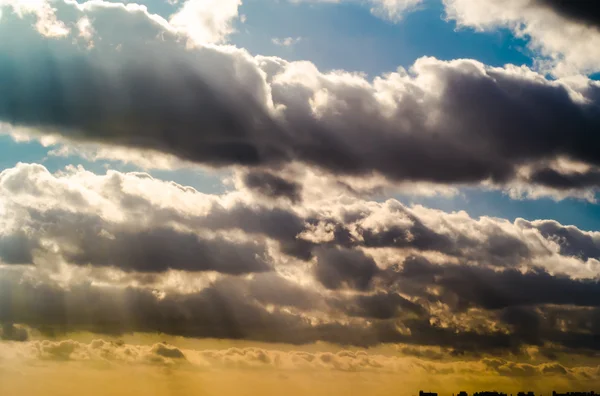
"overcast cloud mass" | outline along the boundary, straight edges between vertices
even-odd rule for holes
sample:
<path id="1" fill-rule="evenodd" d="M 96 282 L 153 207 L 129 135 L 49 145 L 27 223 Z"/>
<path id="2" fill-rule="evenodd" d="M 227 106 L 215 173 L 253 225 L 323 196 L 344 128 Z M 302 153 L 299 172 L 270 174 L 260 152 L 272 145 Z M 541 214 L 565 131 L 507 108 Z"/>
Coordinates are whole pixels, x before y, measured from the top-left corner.
<path id="1" fill-rule="evenodd" d="M 62 394 L 66 373 L 73 373 L 72 394 L 103 389 L 115 395 L 155 391 L 159 394 L 241 394 L 238 385 L 249 394 L 307 393 L 299 384 L 314 380 L 313 394 L 340 394 L 354 390 L 367 394 L 397 394 L 402 387 L 453 386 L 448 392 L 498 386 L 508 391 L 586 389 L 600 384 L 597 359 L 600 353 L 600 232 L 549 217 L 476 215 L 469 210 L 440 210 L 404 197 L 424 197 L 442 202 L 478 191 L 512 200 L 552 200 L 557 205 L 595 205 L 600 184 L 600 60 L 600 13 L 595 3 L 546 0 L 441 0 L 439 25 L 451 24 L 459 34 L 488 37 L 502 32 L 521 42 L 531 64 L 488 65 L 479 60 L 424 53 L 410 63 L 374 76 L 358 70 L 327 70 L 311 60 L 293 60 L 236 46 L 234 39 L 255 29 L 244 12 L 258 5 L 240 0 L 159 2 L 148 1 L 0 0 L 0 139 L 0 154 L 8 157 L 0 169 L 0 394 Z M 391 30 L 434 5 L 420 0 L 363 1 L 283 2 L 277 6 L 324 12 L 347 6 Z M 312 41 L 291 31 L 265 40 L 279 51 L 292 51 Z M 218 177 L 217 190 L 193 179 L 199 175 Z M 39 147 L 43 154 L 20 154 L 20 147 Z"/>

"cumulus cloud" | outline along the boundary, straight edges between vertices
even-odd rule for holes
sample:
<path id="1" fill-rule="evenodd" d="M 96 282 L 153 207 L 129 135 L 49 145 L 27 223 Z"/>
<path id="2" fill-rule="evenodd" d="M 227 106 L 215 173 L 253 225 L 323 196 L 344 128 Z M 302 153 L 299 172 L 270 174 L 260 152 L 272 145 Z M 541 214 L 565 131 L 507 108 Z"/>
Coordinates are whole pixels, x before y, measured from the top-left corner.
<path id="1" fill-rule="evenodd" d="M 588 239 L 588 254 L 580 255 L 575 241 L 561 241 L 554 235 L 523 220 L 513 222 L 489 218 L 473 219 L 464 213 L 449 214 L 420 207 L 409 208 L 394 200 L 378 203 L 355 199 L 315 202 L 315 205 L 263 202 L 262 198 L 235 191 L 220 196 L 202 194 L 192 189 L 154 179 L 145 174 L 110 172 L 101 176 L 74 167 L 53 175 L 40 165 L 21 164 L 0 174 L 0 188 L 5 216 L 0 241 L 0 259 L 7 264 L 32 264 L 49 255 L 57 255 L 70 264 L 115 267 L 122 270 L 142 272 L 161 272 L 173 269 L 192 271 L 215 271 L 233 274 L 268 271 L 281 257 L 268 246 L 275 241 L 281 254 L 305 261 L 316 260 L 316 272 L 321 280 L 334 289 L 345 283 L 365 289 L 378 267 L 359 249 L 374 249 L 374 257 L 381 259 L 382 255 L 376 252 L 392 249 L 408 254 L 413 252 L 442 254 L 447 260 L 504 268 L 524 266 L 538 266 L 579 277 L 595 276 L 599 254 L 593 250 L 595 234 L 556 224 L 555 232 L 579 233 L 582 241 Z M 587 263 L 588 267 L 577 268 L 579 260 Z"/>
<path id="2" fill-rule="evenodd" d="M 261 195 L 268 197 L 275 198 L 283 197 L 288 199 L 293 202 L 299 201 L 302 187 L 299 183 L 287 180 L 271 173 L 257 171 L 259 172 L 250 172 L 243 176 L 243 182 L 245 186 Z"/>
<path id="3" fill-rule="evenodd" d="M 540 54 L 539 65 L 543 70 L 551 72 L 558 76 L 566 75 L 589 74 L 600 71 L 597 60 L 600 56 L 598 48 L 600 43 L 599 14 L 596 2 L 580 1 L 542 0 L 516 0 L 504 1 L 488 0 L 484 1 L 470 0 L 444 0 L 448 17 L 456 21 L 459 26 L 470 27 L 482 31 L 497 29 L 501 27 L 511 29 L 517 36 L 528 39 L 530 48 Z"/>
<path id="4" fill-rule="evenodd" d="M 316 278 L 329 289 L 336 289 L 347 286 L 361 290 L 368 289 L 373 276 L 379 271 L 377 265 L 373 259 L 367 256 L 359 250 L 333 248 L 331 249 L 322 249 L 317 254 Z"/>
<path id="5" fill-rule="evenodd" d="M 398 23 L 406 13 L 413 11 L 420 5 L 423 3 L 423 0 L 371 0 L 372 7 L 371 11 L 373 14 Z"/>
<path id="6" fill-rule="evenodd" d="M 46 37 L 62 37 L 69 34 L 69 30 L 65 23 L 57 19 L 55 13 L 55 9 L 52 2 L 47 0 L 2 0 L 0 3 L 0 8 L 10 10 L 22 18 L 32 16 L 36 19 L 35 27 L 40 34 Z M 2 17 L 2 10 L 0 10 L 0 17 Z"/>
<path id="7" fill-rule="evenodd" d="M 274 38 L 272 39 L 272 43 L 279 46 L 289 47 L 294 45 L 301 41 L 303 39 L 300 37 L 288 37 L 284 38 Z"/>
<path id="8" fill-rule="evenodd" d="M 391 351 L 348 350 L 332 349 L 325 345 L 323 349 L 303 349 L 290 350 L 285 347 L 253 347 L 222 343 L 219 347 L 191 346 L 175 341 L 176 345 L 151 341 L 142 345 L 99 339 L 84 342 L 68 339 L 60 341 L 33 341 L 23 344 L 1 343 L 0 348 L 2 355 L 11 359 L 0 361 L 2 385 L 4 390 L 19 390 L 29 394 L 36 392 L 42 383 L 45 395 L 81 394 L 100 395 L 108 391 L 112 394 L 142 394 L 160 391 L 193 394 L 204 392 L 229 395 L 239 393 L 241 387 L 262 394 L 287 394 L 300 396 L 309 388 L 314 395 L 344 395 L 354 391 L 382 393 L 393 391 L 400 388 L 417 389 L 425 382 L 435 387 L 449 387 L 471 391 L 482 388 L 501 387 L 515 393 L 524 388 L 540 392 L 549 389 L 585 389 L 598 383 L 597 369 L 591 362 L 572 365 L 534 361 L 523 362 L 510 359 L 454 359 L 447 361 L 433 361 L 423 357 L 418 358 Z M 167 350 L 186 357 L 165 357 L 161 354 Z"/>
<path id="9" fill-rule="evenodd" d="M 593 2 L 575 1 L 577 2 L 560 0 L 534 0 L 533 3 L 540 6 L 545 6 L 566 17 L 598 27 L 600 26 L 600 9 L 597 3 Z"/>
<path id="10" fill-rule="evenodd" d="M 274 370 L 291 373 L 299 370 L 341 372 L 350 372 L 402 374 L 404 370 L 410 370 L 412 375 L 419 375 L 429 369 L 445 374 L 474 373 L 483 376 L 491 375 L 545 377 L 573 374 L 590 368 L 585 366 L 565 367 L 558 363 L 520 363 L 499 358 L 484 358 L 483 360 L 435 362 L 427 358 L 427 350 L 423 350 L 423 354 L 416 359 L 412 354 L 415 350 L 403 347 L 400 355 L 379 354 L 366 350 L 348 350 L 340 349 L 329 352 L 324 351 L 280 350 L 273 348 L 251 347 L 235 347 L 216 349 L 203 349 L 183 348 L 163 342 L 150 345 L 136 345 L 111 340 L 95 339 L 88 343 L 67 339 L 62 341 L 36 340 L 21 344 L 0 344 L 1 351 L 8 353 L 21 352 L 19 360 L 34 361 L 38 359 L 47 360 L 65 360 L 85 362 L 95 361 L 124 362 L 142 365 L 147 364 L 155 364 L 168 365 L 185 360 L 191 366 L 203 371 L 210 368 Z"/>
<path id="11" fill-rule="evenodd" d="M 230 34 L 234 32 L 233 21 L 238 18 L 238 10 L 242 0 L 186 0 L 178 11 L 170 17 L 169 21 L 172 26 L 188 35 L 196 44 L 217 43 L 225 41 Z"/>
<path id="12" fill-rule="evenodd" d="M 521 168 L 560 157 L 598 166 L 592 131 L 598 127 L 598 85 L 591 81 L 552 81 L 526 68 L 492 68 L 471 60 L 442 61 L 422 57 L 407 71 L 401 70 L 368 80 L 360 75 L 343 72 L 322 73 L 309 62 L 288 62 L 279 58 L 251 57 L 246 51 L 226 46 L 200 46 L 187 50 L 177 30 L 167 21 L 138 7 L 99 2 L 79 4 L 57 2 L 59 15 L 75 14 L 73 24 L 85 17 L 92 21 L 97 39 L 93 51 L 73 45 L 71 37 L 49 40 L 33 30 L 28 22 L 9 14 L 0 28 L 20 32 L 27 46 L 16 46 L 10 40 L 0 43 L 3 55 L 2 68 L 0 118 L 12 124 L 33 127 L 76 139 L 163 152 L 189 161 L 214 166 L 238 165 L 276 169 L 286 164 L 299 163 L 335 174 L 369 177 L 375 174 L 396 182 L 420 182 L 444 184 L 474 184 L 483 182 L 504 185 L 515 181 L 552 188 L 562 188 L 565 182 L 547 177 L 521 178 Z M 127 30 L 134 25 L 142 29 L 134 34 Z M 596 188 L 595 183 L 586 182 L 587 188 Z M 14 81 L 28 81 L 17 86 Z"/>
<path id="13" fill-rule="evenodd" d="M 11 323 L 5 323 L 2 327 L 0 334 L 0 339 L 8 341 L 27 341 L 29 336 L 26 329 L 18 326 L 16 326 Z"/>
<path id="14" fill-rule="evenodd" d="M 597 234 L 548 220 L 516 221 L 485 217 L 474 219 L 463 212 L 447 213 L 418 206 L 408 207 L 395 200 L 378 202 L 349 197 L 313 201 L 266 200 L 243 189 L 211 196 L 174 183 L 155 179 L 146 174 L 110 171 L 101 176 L 73 166 L 53 174 L 41 165 L 21 164 L 0 173 L 0 321 L 7 326 L 28 325 L 47 334 L 84 330 L 113 334 L 133 331 L 299 344 L 321 341 L 364 346 L 394 343 L 445 348 L 454 352 L 482 350 L 497 354 L 529 347 L 598 350 L 593 334 L 600 326 L 594 315 L 600 305 L 600 290 L 598 282 L 600 250 Z"/>

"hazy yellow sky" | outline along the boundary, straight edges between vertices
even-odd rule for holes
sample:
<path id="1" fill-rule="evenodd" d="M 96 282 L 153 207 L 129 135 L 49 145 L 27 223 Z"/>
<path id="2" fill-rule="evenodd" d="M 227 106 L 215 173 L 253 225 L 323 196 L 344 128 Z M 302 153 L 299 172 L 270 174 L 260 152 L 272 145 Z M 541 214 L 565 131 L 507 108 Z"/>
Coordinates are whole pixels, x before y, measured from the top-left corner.
<path id="1" fill-rule="evenodd" d="M 326 344 L 300 346 L 205 339 L 201 340 L 133 334 L 119 339 L 107 337 L 103 340 L 92 334 L 80 333 L 63 340 L 36 339 L 25 342 L 4 342 L 0 344 L 0 395 L 7 395 L 283 395 L 416 395 L 420 389 L 435 391 L 446 396 L 464 389 L 469 392 L 496 389 L 511 393 L 523 390 L 533 390 L 543 394 L 552 390 L 591 389 L 600 384 L 597 366 L 564 366 L 542 360 L 533 351 L 518 363 L 507 358 L 473 357 L 429 359 L 406 355 L 400 345 L 364 350 L 355 348 L 350 350 Z"/>

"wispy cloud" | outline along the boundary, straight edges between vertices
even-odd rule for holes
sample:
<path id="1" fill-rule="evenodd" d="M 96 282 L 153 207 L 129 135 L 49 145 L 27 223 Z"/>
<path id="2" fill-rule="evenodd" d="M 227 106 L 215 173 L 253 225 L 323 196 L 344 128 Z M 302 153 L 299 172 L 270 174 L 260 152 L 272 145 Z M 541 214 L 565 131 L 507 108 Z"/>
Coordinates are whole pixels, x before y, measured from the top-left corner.
<path id="1" fill-rule="evenodd" d="M 273 44 L 280 46 L 289 47 L 294 45 L 302 41 L 302 37 L 287 37 L 285 38 L 274 38 L 271 40 Z"/>

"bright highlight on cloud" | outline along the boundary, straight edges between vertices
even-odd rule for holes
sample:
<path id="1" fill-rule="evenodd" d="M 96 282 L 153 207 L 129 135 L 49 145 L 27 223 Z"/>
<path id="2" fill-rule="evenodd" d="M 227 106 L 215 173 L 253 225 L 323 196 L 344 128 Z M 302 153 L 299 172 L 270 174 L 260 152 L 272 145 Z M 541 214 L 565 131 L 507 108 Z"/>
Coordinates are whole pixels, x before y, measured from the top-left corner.
<path id="1" fill-rule="evenodd" d="M 238 9 L 241 4 L 241 0 L 187 0 L 175 14 L 171 16 L 169 23 L 176 29 L 185 32 L 195 42 L 199 44 L 214 43 L 224 42 L 234 30 L 232 23 L 238 17 Z"/>

